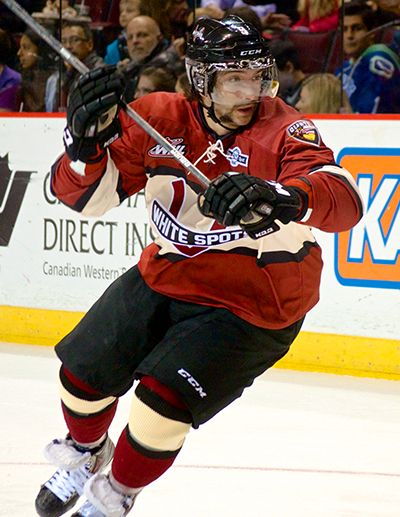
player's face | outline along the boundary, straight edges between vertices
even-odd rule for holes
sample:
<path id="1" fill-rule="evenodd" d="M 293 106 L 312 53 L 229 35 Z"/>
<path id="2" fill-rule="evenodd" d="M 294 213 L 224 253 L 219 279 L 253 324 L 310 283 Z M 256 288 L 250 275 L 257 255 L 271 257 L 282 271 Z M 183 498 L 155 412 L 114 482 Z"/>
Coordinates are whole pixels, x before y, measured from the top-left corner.
<path id="1" fill-rule="evenodd" d="M 214 103 L 214 111 L 216 116 L 224 125 L 233 130 L 237 129 L 250 123 L 255 113 L 259 101 L 262 89 L 262 72 L 259 70 L 230 70 L 217 73 L 216 82 L 211 95 L 211 98 Z"/>
<path id="2" fill-rule="evenodd" d="M 363 21 L 361 15 L 349 15 L 344 17 L 343 30 L 344 51 L 349 57 L 358 58 L 372 43 L 371 39 L 365 36 L 368 30 Z"/>
<path id="3" fill-rule="evenodd" d="M 29 69 L 35 66 L 37 60 L 38 48 L 26 35 L 22 35 L 20 42 L 20 47 L 17 54 L 19 57 L 21 65 L 23 69 Z"/>

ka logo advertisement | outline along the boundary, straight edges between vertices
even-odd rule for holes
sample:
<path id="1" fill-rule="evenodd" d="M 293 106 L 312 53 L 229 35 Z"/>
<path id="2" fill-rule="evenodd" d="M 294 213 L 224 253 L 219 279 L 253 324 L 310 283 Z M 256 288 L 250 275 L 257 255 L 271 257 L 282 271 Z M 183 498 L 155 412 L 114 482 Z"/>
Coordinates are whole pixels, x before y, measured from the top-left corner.
<path id="1" fill-rule="evenodd" d="M 0 246 L 8 246 L 23 200 L 32 172 L 22 171 L 10 171 L 9 164 L 8 155 L 0 157 Z"/>
<path id="2" fill-rule="evenodd" d="M 350 231 L 335 235 L 335 271 L 337 279 L 342 285 L 375 288 L 400 289 L 400 149 L 370 148 L 344 148 L 338 156 L 338 163 L 351 172 L 360 190 L 365 203 L 366 211 L 361 221 Z"/>

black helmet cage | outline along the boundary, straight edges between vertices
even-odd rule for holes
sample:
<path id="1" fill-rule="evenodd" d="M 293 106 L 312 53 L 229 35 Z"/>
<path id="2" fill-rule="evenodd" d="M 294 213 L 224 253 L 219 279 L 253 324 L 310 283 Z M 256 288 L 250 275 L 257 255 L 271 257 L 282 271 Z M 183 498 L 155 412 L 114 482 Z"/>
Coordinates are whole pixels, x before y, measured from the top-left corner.
<path id="1" fill-rule="evenodd" d="M 223 20 L 215 20 L 208 18 L 199 18 L 190 36 L 185 61 L 188 80 L 195 93 L 204 95 L 211 94 L 215 81 L 215 72 L 236 69 L 240 70 L 247 69 L 264 69 L 262 94 L 275 97 L 278 86 L 278 74 L 274 60 L 269 50 L 267 42 L 257 30 L 250 24 L 245 22 L 237 16 L 230 16 Z"/>

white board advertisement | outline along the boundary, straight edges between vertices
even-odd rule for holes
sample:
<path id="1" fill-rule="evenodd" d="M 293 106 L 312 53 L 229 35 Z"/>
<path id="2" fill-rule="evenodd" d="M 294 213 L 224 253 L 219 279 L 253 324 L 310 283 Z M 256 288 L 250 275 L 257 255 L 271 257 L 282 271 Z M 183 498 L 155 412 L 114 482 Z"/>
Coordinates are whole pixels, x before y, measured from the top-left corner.
<path id="1" fill-rule="evenodd" d="M 152 239 L 142 191 L 100 218 L 84 218 L 59 202 L 51 193 L 49 184 L 51 164 L 63 150 L 62 133 L 65 123 L 64 117 L 51 115 L 33 116 L 0 116 L 0 305 L 85 312 L 113 280 L 137 262 L 142 250 Z M 342 235 L 327 234 L 314 230 L 323 250 L 324 268 L 320 302 L 308 315 L 303 329 L 314 332 L 400 339 L 400 151 L 398 144 L 400 117 L 347 117 L 343 118 L 319 118 L 314 120 L 326 144 L 333 149 L 337 161 L 351 171 L 363 194 L 367 210 L 363 219 L 355 229 Z"/>
<path id="2" fill-rule="evenodd" d="M 64 118 L 42 117 L 38 118 L 0 118 L 1 137 L 0 142 L 0 196 L 1 202 L 0 223 L 2 244 L 0 248 L 0 305 L 4 305 L 85 312 L 112 281 L 137 262 L 142 250 L 151 240 L 143 193 L 138 194 L 100 218 L 84 218 L 58 201 L 50 191 L 50 168 L 56 157 L 63 151 L 62 132 L 65 125 Z"/>

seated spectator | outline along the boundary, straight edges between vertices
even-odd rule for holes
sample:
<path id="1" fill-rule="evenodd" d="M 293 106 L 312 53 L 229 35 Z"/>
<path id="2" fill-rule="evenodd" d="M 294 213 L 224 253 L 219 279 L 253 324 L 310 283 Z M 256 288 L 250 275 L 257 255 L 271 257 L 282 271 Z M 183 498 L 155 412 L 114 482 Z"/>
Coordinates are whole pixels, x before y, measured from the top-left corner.
<path id="1" fill-rule="evenodd" d="M 127 47 L 126 28 L 129 22 L 135 17 L 144 14 L 141 10 L 141 0 L 121 0 L 119 6 L 120 15 L 119 16 L 119 23 L 122 28 L 121 34 L 112 43 L 107 46 L 106 55 L 104 59 L 107 64 L 111 64 L 118 65 L 119 62 L 125 59 L 129 59 L 129 55 Z"/>
<path id="2" fill-rule="evenodd" d="M 298 10 L 300 18 L 292 27 L 292 29 L 308 30 L 312 32 L 320 32 L 337 29 L 338 28 L 339 12 L 339 0 L 298 0 Z"/>
<path id="3" fill-rule="evenodd" d="M 45 94 L 47 81 L 54 69 L 54 56 L 50 51 L 49 47 L 43 41 L 33 30 L 29 29 L 22 35 L 20 42 L 20 47 L 17 54 L 20 60 L 21 72 L 21 79 L 18 94 L 19 111 L 28 112 L 45 112 Z"/>
<path id="4" fill-rule="evenodd" d="M 270 51 L 276 62 L 279 73 L 279 87 L 278 96 L 288 104 L 294 108 L 300 97 L 301 87 L 306 75 L 302 70 L 300 64 L 300 58 L 297 50 L 292 41 L 285 41 L 278 39 L 274 39 L 269 42 Z"/>
<path id="5" fill-rule="evenodd" d="M 363 3 L 355 1 L 345 4 L 344 11 L 343 31 L 344 35 L 344 52 L 350 59 L 343 63 L 343 79 L 344 88 L 349 98 L 354 113 L 400 113 L 400 66 L 398 56 L 388 46 L 381 44 L 374 44 L 375 33 L 369 33 L 377 24 L 373 10 Z M 340 76 L 342 71 L 340 67 L 334 74 Z"/>
<path id="6" fill-rule="evenodd" d="M 302 114 L 306 113 L 309 114 L 318 113 L 327 114 L 352 113 L 350 102 L 345 92 L 342 93 L 342 87 L 340 79 L 329 73 L 322 73 L 308 75 L 302 83 L 300 98 L 294 107 Z"/>
<path id="7" fill-rule="evenodd" d="M 169 92 L 175 92 L 176 77 L 173 73 L 166 69 L 151 67 L 147 67 L 142 70 L 135 93 L 134 98 L 137 99 L 150 93 L 162 91 Z"/>
<path id="8" fill-rule="evenodd" d="M 168 42 L 164 39 L 159 26 L 155 20 L 148 16 L 137 16 L 127 25 L 127 39 L 128 49 L 130 56 L 130 61 L 121 62 L 119 68 L 126 78 L 127 82 L 125 92 L 125 99 L 128 103 L 133 100 L 140 74 L 143 68 L 150 66 L 158 68 L 164 68 L 173 72 L 176 76 L 180 73 L 184 71 L 184 65 L 173 44 Z"/>
<path id="9" fill-rule="evenodd" d="M 95 52 L 94 47 L 93 34 L 88 24 L 83 22 L 77 22 L 72 20 L 64 23 L 62 29 L 61 44 L 81 61 L 90 69 L 94 69 L 105 65 L 104 59 Z M 64 62 L 62 66 L 62 76 L 61 95 L 57 95 L 57 88 L 59 81 L 59 71 L 57 71 L 50 77 L 46 87 L 46 111 L 51 112 L 58 111 L 60 107 L 65 107 L 70 88 L 72 84 L 81 74 L 69 64 Z"/>
<path id="10" fill-rule="evenodd" d="M 11 112 L 17 110 L 17 91 L 21 78 L 21 74 L 10 68 L 6 64 L 10 56 L 12 49 L 11 39 L 8 33 L 2 29 L 0 29 L 0 112 Z"/>

